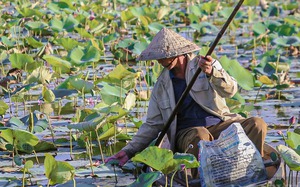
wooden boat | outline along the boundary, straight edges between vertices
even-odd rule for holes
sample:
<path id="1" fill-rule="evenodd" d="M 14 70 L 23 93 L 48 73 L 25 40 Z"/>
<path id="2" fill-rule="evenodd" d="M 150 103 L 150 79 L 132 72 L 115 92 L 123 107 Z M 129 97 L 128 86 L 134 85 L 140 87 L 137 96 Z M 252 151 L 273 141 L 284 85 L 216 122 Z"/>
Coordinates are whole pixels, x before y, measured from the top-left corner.
<path id="1" fill-rule="evenodd" d="M 275 181 L 278 180 L 283 180 L 284 178 L 285 173 L 284 169 L 283 162 L 277 150 L 275 149 L 271 146 L 265 143 L 264 148 L 264 164 L 266 168 L 267 174 L 267 180 L 254 184 L 249 185 L 252 186 L 264 186 L 268 185 L 272 186 L 272 183 L 274 186 Z M 185 176 L 184 178 L 183 176 L 183 172 L 175 177 L 174 176 L 173 186 L 175 187 L 186 186 Z M 200 185 L 200 179 L 190 179 L 189 178 L 188 183 L 190 187 L 199 187 Z M 162 179 L 157 181 L 157 186 L 164 186 L 165 184 L 165 178 Z M 276 160 L 272 160 L 275 156 Z"/>

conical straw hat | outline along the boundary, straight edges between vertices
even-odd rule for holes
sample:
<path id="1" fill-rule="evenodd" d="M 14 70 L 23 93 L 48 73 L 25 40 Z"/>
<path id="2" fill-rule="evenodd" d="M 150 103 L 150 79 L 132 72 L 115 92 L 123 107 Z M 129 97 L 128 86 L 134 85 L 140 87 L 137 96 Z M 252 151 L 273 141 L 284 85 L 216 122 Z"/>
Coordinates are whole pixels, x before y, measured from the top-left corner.
<path id="1" fill-rule="evenodd" d="M 200 49 L 197 45 L 171 30 L 166 28 L 163 28 L 155 35 L 152 41 L 145 50 L 141 53 L 137 59 L 138 61 L 155 60 L 174 57 L 177 56 L 200 50 Z"/>

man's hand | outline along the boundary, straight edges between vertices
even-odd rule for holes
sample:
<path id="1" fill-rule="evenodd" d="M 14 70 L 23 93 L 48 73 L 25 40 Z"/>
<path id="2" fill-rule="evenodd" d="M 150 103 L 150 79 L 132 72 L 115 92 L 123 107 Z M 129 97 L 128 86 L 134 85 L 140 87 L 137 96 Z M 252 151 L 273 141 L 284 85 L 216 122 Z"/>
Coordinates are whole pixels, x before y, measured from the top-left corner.
<path id="1" fill-rule="evenodd" d="M 210 74 L 211 76 L 213 72 L 213 68 L 212 64 L 214 60 L 211 56 L 203 57 L 205 56 L 199 56 L 198 58 L 198 62 L 199 66 L 202 70 L 205 73 L 210 76 Z"/>
<path id="2" fill-rule="evenodd" d="M 116 154 L 106 159 L 105 158 L 105 163 L 106 163 L 112 160 L 118 160 L 119 162 L 119 166 L 123 166 L 129 159 L 125 151 L 122 150 L 120 151 Z"/>

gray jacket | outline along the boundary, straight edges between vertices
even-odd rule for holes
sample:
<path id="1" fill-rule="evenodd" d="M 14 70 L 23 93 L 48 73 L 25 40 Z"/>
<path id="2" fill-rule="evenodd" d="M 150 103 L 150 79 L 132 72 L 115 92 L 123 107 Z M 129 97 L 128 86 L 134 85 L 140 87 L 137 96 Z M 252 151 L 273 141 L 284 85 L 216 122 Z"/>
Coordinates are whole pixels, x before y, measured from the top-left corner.
<path id="1" fill-rule="evenodd" d="M 158 135 L 160 133 L 176 105 L 172 82 L 170 78 L 168 69 L 164 69 L 158 79 L 152 91 L 149 103 L 146 120 L 133 138 L 123 149 L 130 158 L 147 147 Z M 225 98 L 230 98 L 236 93 L 238 88 L 237 83 L 221 66 L 219 62 L 215 61 L 213 65 L 213 74 L 209 77 L 201 71 L 190 92 L 191 97 L 205 110 L 225 121 L 229 119 L 243 119 L 239 114 L 230 113 L 229 109 L 226 104 Z M 185 77 L 188 84 L 199 67 L 194 54 L 188 55 L 188 63 L 186 69 L 186 73 Z M 175 147 L 176 123 L 176 117 L 171 124 L 167 133 L 170 144 L 170 148 L 173 152 Z"/>

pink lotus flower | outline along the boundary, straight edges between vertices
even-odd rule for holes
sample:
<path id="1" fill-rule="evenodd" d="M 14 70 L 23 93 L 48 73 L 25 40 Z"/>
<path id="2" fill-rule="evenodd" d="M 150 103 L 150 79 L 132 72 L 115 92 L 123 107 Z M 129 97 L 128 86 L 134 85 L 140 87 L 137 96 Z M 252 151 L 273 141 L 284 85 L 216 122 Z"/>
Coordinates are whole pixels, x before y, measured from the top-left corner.
<path id="1" fill-rule="evenodd" d="M 289 119 L 289 124 L 292 125 L 296 123 L 296 118 L 297 117 L 293 116 Z"/>

